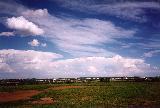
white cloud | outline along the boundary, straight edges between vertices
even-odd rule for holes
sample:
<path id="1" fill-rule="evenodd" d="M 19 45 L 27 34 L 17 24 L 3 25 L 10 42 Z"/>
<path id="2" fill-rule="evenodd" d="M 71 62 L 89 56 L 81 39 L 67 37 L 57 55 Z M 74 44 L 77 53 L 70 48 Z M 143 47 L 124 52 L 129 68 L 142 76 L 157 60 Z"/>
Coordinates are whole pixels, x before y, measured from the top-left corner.
<path id="1" fill-rule="evenodd" d="M 50 0 L 55 2 L 52 3 L 57 3 L 57 5 L 74 10 L 79 10 L 77 11 L 93 14 L 103 14 L 110 15 L 121 18 L 135 21 L 142 22 L 147 20 L 147 16 L 146 13 L 147 9 L 158 10 L 160 10 L 160 6 L 159 2 L 154 0 L 155 1 L 125 1 L 109 0 L 102 1 L 88 0 L 82 1 L 84 0 Z M 44 11 L 44 9 L 38 9 L 36 12 L 28 9 L 28 8 L 22 5 L 17 3 L 14 1 L 10 1 L 9 3 L 4 1 L 0 1 L 0 13 L 6 13 L 12 15 L 18 15 L 21 13 L 25 14 L 29 16 L 33 14 L 36 16 L 43 16 L 47 15 L 47 10 Z M 24 10 L 29 10 L 25 12 L 24 11 Z M 16 11 L 13 11 L 14 10 Z"/>
<path id="2" fill-rule="evenodd" d="M 144 43 L 139 43 L 139 46 L 141 46 L 145 49 L 151 49 L 149 50 L 156 49 L 160 49 L 160 43 L 159 45 L 160 41 L 158 39 L 156 40 L 151 40 L 153 41 L 149 40 L 148 41 L 150 42 Z"/>
<path id="3" fill-rule="evenodd" d="M 37 39 L 33 39 L 30 43 L 29 41 L 28 44 L 34 47 L 41 45 L 40 44 L 38 40 Z"/>
<path id="4" fill-rule="evenodd" d="M 31 63 L 41 61 L 39 62 L 46 61 L 52 61 L 54 59 L 62 58 L 62 55 L 50 52 L 35 51 L 33 50 L 19 50 L 10 49 L 6 50 L 0 50 L 0 57 L 4 59 L 1 59 L 0 61 L 2 62 L 7 61 L 12 63 L 13 62 L 19 61 L 16 63 L 19 63 L 21 61 L 27 63 Z"/>
<path id="5" fill-rule="evenodd" d="M 144 75 L 144 67 L 148 69 L 149 65 L 145 64 L 143 60 L 139 59 L 134 59 L 124 58 L 118 55 L 113 57 L 108 58 L 104 57 L 86 57 L 73 59 L 57 62 L 60 65 L 64 65 L 64 67 L 67 65 L 67 68 L 64 68 L 66 72 L 71 71 L 73 72 L 79 70 L 77 71 L 81 73 L 74 73 L 77 74 L 88 76 L 94 76 L 92 75 L 99 76 L 120 76 L 129 75 L 140 74 L 142 72 Z M 142 65 L 143 67 L 141 67 Z"/>
<path id="6" fill-rule="evenodd" d="M 155 51 L 151 51 L 144 53 L 144 57 L 151 57 L 155 55 L 160 53 L 160 50 L 153 50 Z"/>
<path id="7" fill-rule="evenodd" d="M 79 20 L 80 19 L 64 18 L 60 18 L 53 15 L 49 14 L 47 9 L 30 10 L 28 8 L 27 11 L 20 12 L 22 13 L 20 14 L 24 16 L 8 18 L 6 24 L 7 24 L 9 28 L 16 29 L 17 34 L 20 33 L 26 35 L 41 35 L 51 40 L 56 47 L 64 52 L 65 52 L 75 57 L 90 56 L 105 56 L 107 57 L 115 55 L 114 53 L 109 51 L 104 48 L 104 44 L 113 42 L 116 43 L 118 38 L 128 38 L 132 37 L 135 33 L 137 31 L 133 30 L 128 30 L 117 26 L 111 22 L 109 21 L 105 21 L 97 19 L 88 18 Z M 44 47 L 47 45 L 43 42 L 40 46 Z M 37 27 L 38 24 L 41 28 Z"/>
<path id="8" fill-rule="evenodd" d="M 0 73 L 3 72 L 7 72 L 11 73 L 16 72 L 6 63 L 0 62 Z"/>
<path id="9" fill-rule="evenodd" d="M 21 75 L 25 77 L 28 77 L 24 75 L 26 75 L 31 72 L 34 72 L 30 74 L 34 74 L 37 70 L 41 69 L 39 70 L 43 71 L 43 68 L 48 65 L 48 63 L 52 62 L 52 61 L 63 57 L 62 55 L 54 53 L 49 52 L 45 52 L 30 50 L 19 50 L 9 49 L 7 50 L 0 50 L 0 73 L 1 73 L 7 72 L 14 73 L 17 75 L 18 78 Z M 45 76 L 45 73 L 44 74 Z"/>
<path id="10" fill-rule="evenodd" d="M 140 41 L 141 42 L 129 42 L 125 43 L 119 42 L 119 46 L 120 44 L 122 48 L 133 47 L 134 47 L 141 50 L 141 49 L 148 50 L 149 53 L 151 50 L 159 50 L 160 48 L 160 43 L 159 45 L 160 41 L 158 38 L 159 34 L 156 39 L 156 37 L 155 35 L 155 39 L 150 39 L 140 38 L 136 40 L 140 40 L 144 39 L 147 41 L 144 43 Z M 138 37 L 134 38 L 135 39 Z"/>
<path id="11" fill-rule="evenodd" d="M 92 66 L 89 66 L 87 71 L 92 72 L 94 73 L 98 71 L 96 67 Z"/>
<path id="12" fill-rule="evenodd" d="M 33 41 L 28 42 L 29 45 L 33 47 L 38 47 L 39 46 L 46 47 L 48 45 L 45 43 L 38 42 L 40 41 L 36 39 L 31 40 Z"/>
<path id="13" fill-rule="evenodd" d="M 145 14 L 146 10 L 144 9 L 151 9 L 160 10 L 160 4 L 158 2 L 146 1 L 148 2 L 138 1 L 139 2 L 134 1 L 128 2 L 130 1 L 118 1 L 120 2 L 114 1 L 111 2 L 105 1 L 102 2 L 104 3 L 91 1 L 90 0 L 86 1 L 81 1 L 67 0 L 58 0 L 60 1 L 55 1 L 57 2 L 62 6 L 73 10 L 77 10 L 83 12 L 93 14 L 103 14 L 112 15 L 116 17 L 120 17 L 121 18 L 135 21 L 139 22 L 143 22 L 147 20 L 147 16 Z"/>
<path id="14" fill-rule="evenodd" d="M 48 45 L 45 43 L 41 43 L 42 48 L 43 47 L 46 47 Z"/>
<path id="15" fill-rule="evenodd" d="M 139 59 L 125 58 L 118 55 L 117 55 L 113 57 L 82 57 L 73 59 L 59 60 L 51 63 L 50 66 L 52 66 L 47 68 L 50 70 L 50 75 L 55 74 L 56 74 L 57 77 L 71 77 L 90 76 L 135 76 L 133 75 L 141 76 L 150 74 L 150 72 L 157 72 L 156 74 L 152 74 L 154 75 L 158 74 L 159 70 L 158 68 L 156 69 L 155 69 L 149 64 L 145 63 L 145 61 L 141 59 Z M 56 75 L 52 75 L 54 76 Z"/>
<path id="16" fill-rule="evenodd" d="M 115 15 L 117 17 L 125 18 L 129 20 L 133 20 L 138 22 L 142 22 L 147 20 L 146 16 L 145 15 L 145 9 L 158 9 L 158 10 L 160 9 L 160 5 L 158 3 L 154 2 L 124 2 L 120 3 L 116 3 L 104 5 L 95 5 L 92 7 L 90 9 L 99 13 L 109 14 L 111 15 Z"/>
<path id="17" fill-rule="evenodd" d="M 17 17 L 7 18 L 6 24 L 9 28 L 21 31 L 21 32 L 25 32 L 33 35 L 42 35 L 44 32 L 44 30 L 38 27 L 38 26 L 24 18 L 23 16 L 19 16 L 21 17 Z"/>
<path id="18" fill-rule="evenodd" d="M 108 57 L 83 57 L 71 59 L 66 59 L 60 60 L 58 59 L 62 57 L 61 55 L 49 52 L 42 52 L 30 50 L 26 51 L 22 50 L 16 50 L 10 49 L 8 50 L 0 50 L 0 72 L 6 72 L 15 73 L 16 77 L 43 77 L 47 78 L 55 77 L 53 78 L 62 77 L 71 77 L 92 76 L 135 76 L 133 75 L 140 76 L 147 75 L 151 73 L 151 72 L 155 72 L 155 73 L 151 75 L 157 75 L 159 70 L 159 68 L 154 68 L 145 62 L 144 60 L 140 59 L 125 58 L 118 55 L 117 55 L 113 57 L 106 58 Z"/>
<path id="19" fill-rule="evenodd" d="M 21 17 L 16 17 L 8 18 L 6 24 L 9 28 L 14 29 L 18 32 L 34 35 L 41 35 L 46 37 L 52 41 L 55 45 L 59 49 L 70 54 L 79 58 L 70 59 L 56 60 L 63 57 L 61 55 L 49 52 L 42 52 L 30 50 L 25 51 L 23 50 L 0 50 L 0 72 L 6 72 L 15 73 L 16 77 L 68 77 L 91 76 L 110 76 L 143 75 L 147 75 L 149 74 L 154 75 L 158 75 L 159 68 L 150 66 L 150 64 L 145 63 L 144 59 L 139 59 L 127 58 L 119 56 L 112 52 L 108 51 L 105 47 L 107 43 L 114 43 L 118 42 L 118 39 L 132 38 L 136 31 L 134 30 L 125 29 L 114 24 L 110 21 L 105 21 L 97 19 L 89 18 L 82 19 L 62 18 L 57 17 L 53 15 L 49 14 L 47 9 L 30 10 L 24 11 L 23 6 L 21 6 L 21 9 L 16 8 L 16 13 Z M 93 13 L 98 13 L 114 15 L 118 17 L 126 18 L 135 20 L 139 20 L 141 16 L 143 17 L 144 12 L 143 8 L 159 9 L 159 4 L 152 2 L 144 2 L 140 3 L 132 2 L 133 3 L 129 2 L 122 4 L 118 3 L 101 5 L 87 5 L 88 7 L 84 5 L 82 8 L 77 6 L 76 7 L 84 10 L 88 10 Z M 45 47 L 47 45 L 44 43 L 40 43 L 37 39 L 38 44 Z M 0 8 L 2 4 L 0 0 Z M 11 9 L 17 6 L 12 6 Z M 91 55 L 93 57 L 87 57 Z M 38 45 L 37 43 L 33 45 Z"/>
<path id="20" fill-rule="evenodd" d="M 30 17 L 34 16 L 39 17 L 46 17 L 48 14 L 48 10 L 46 9 L 38 9 L 36 10 L 29 10 L 22 12 L 22 15 L 26 16 L 30 16 Z"/>
<path id="21" fill-rule="evenodd" d="M 0 36 L 14 36 L 15 35 L 14 32 L 2 32 L 1 31 Z"/>
<path id="22" fill-rule="evenodd" d="M 79 20 L 80 19 L 73 19 L 59 18 L 49 14 L 47 10 L 48 9 L 40 9 L 36 10 L 29 10 L 25 12 L 22 13 L 26 18 L 31 20 L 31 21 L 36 23 L 42 26 L 43 30 L 46 30 L 45 37 L 47 37 L 61 50 L 68 53 L 73 56 L 77 57 L 82 56 L 90 56 L 97 55 L 110 56 L 115 55 L 111 52 L 106 50 L 107 49 L 100 48 L 97 46 L 103 46 L 104 43 L 114 42 L 118 41 L 115 39 L 122 38 L 127 38 L 131 37 L 135 34 L 135 30 L 127 30 L 123 28 L 117 26 L 112 23 L 113 22 L 95 19 L 91 19 L 91 18 Z"/>

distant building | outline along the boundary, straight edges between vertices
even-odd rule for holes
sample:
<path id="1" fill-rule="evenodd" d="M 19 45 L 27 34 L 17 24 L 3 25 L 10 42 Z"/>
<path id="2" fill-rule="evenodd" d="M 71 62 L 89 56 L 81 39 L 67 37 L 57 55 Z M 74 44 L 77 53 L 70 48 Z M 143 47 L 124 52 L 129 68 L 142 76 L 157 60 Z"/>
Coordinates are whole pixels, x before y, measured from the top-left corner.
<path id="1" fill-rule="evenodd" d="M 55 78 L 51 79 L 38 79 L 34 78 L 30 79 L 1 79 L 0 81 L 0 85 L 5 86 L 12 86 L 24 84 L 45 84 L 60 83 L 69 83 L 80 82 L 78 83 L 85 82 L 83 83 L 88 82 L 104 82 L 117 81 L 132 82 L 138 82 L 151 81 L 149 82 L 153 81 L 152 82 L 160 81 L 160 77 L 159 76 L 157 77 L 129 77 L 123 76 L 125 77 L 87 77 L 71 78 L 63 78 L 53 79 Z"/>

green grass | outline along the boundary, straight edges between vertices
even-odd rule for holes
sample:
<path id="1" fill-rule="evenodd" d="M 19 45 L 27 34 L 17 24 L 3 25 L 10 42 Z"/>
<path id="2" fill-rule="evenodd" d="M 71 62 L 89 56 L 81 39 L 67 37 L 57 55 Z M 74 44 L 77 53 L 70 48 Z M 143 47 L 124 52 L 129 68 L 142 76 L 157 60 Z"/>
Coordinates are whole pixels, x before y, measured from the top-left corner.
<path id="1" fill-rule="evenodd" d="M 97 83 L 83 83 L 65 84 L 66 85 L 79 85 L 84 87 L 82 88 L 72 88 L 60 90 L 49 90 L 47 91 L 32 97 L 33 100 L 37 100 L 43 97 L 52 97 L 55 102 L 53 105 L 35 105 L 32 107 L 38 108 L 42 108 L 40 107 L 47 108 L 60 108 L 86 108 L 91 107 L 95 108 L 98 107 L 102 108 L 109 107 L 127 107 L 131 105 L 136 106 L 138 107 L 147 105 L 148 106 L 155 106 L 155 105 L 159 106 L 160 104 L 160 82 L 117 82 L 101 83 L 95 82 Z M 64 84 L 58 84 L 55 86 L 63 86 Z M 19 105 L 23 105 L 23 102 L 22 104 Z"/>
<path id="2" fill-rule="evenodd" d="M 126 82 L 113 82 L 109 83 L 98 83 L 94 84 L 92 83 L 87 86 L 85 84 L 84 88 L 67 89 L 61 90 L 51 90 L 46 93 L 43 93 L 36 96 L 34 96 L 31 98 L 38 99 L 39 99 L 43 97 L 51 97 L 56 101 L 54 104 L 55 107 L 64 107 L 62 106 L 69 107 L 74 107 L 72 108 L 79 107 L 83 107 L 81 108 L 87 107 L 106 106 L 110 107 L 112 106 L 117 107 L 119 106 L 126 107 L 129 105 L 136 105 L 155 104 L 159 104 L 160 102 L 160 87 L 159 83 L 140 83 L 136 82 L 132 83 Z"/>

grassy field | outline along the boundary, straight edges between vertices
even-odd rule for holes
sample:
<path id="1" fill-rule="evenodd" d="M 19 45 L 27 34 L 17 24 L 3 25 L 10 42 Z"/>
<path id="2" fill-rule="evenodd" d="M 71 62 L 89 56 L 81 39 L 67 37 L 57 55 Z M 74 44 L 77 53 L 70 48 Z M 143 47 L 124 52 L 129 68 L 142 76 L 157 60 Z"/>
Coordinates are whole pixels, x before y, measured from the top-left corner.
<path id="1" fill-rule="evenodd" d="M 140 107 L 160 107 L 160 82 L 110 82 L 106 83 L 98 82 L 93 83 L 76 83 L 68 84 L 38 85 L 28 85 L 18 86 L 11 90 L 11 87 L 0 87 L 0 91 L 8 91 L 13 92 L 11 91 L 22 90 L 38 90 L 43 91 L 37 95 L 32 96 L 30 99 L 26 100 L 17 101 L 4 103 L 1 103 L 0 106 L 5 107 L 27 107 L 42 108 L 40 107 L 47 108 L 100 108 L 121 107 L 129 107 L 133 108 Z M 54 102 L 51 104 L 43 104 L 36 105 L 38 104 L 32 104 L 32 101 L 39 100 L 45 97 L 49 98 L 48 97 L 52 98 Z M 72 86 L 77 86 L 80 88 L 72 88 Z M 56 87 L 61 87 L 61 89 L 53 89 Z M 70 85 L 70 88 L 65 87 Z"/>

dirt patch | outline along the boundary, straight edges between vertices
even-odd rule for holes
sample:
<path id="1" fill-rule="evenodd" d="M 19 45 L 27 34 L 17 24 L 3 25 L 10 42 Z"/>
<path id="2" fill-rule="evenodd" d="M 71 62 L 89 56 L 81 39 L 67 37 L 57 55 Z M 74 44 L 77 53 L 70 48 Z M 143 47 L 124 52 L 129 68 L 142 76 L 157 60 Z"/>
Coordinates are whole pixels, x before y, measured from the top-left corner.
<path id="1" fill-rule="evenodd" d="M 32 90 L 24 90 L 12 92 L 0 92 L 0 103 L 4 102 L 8 102 L 22 100 L 31 99 L 29 98 L 40 93 L 47 92 L 49 90 L 61 90 L 71 88 L 82 88 L 82 86 L 60 86 L 58 87 L 52 87 L 42 91 Z M 48 104 L 53 103 L 53 102 L 52 98 L 42 98 L 38 101 L 32 102 L 35 103 L 37 102 L 37 104 L 39 103 L 44 104 Z"/>
<path id="2" fill-rule="evenodd" d="M 42 92 L 35 90 L 24 90 L 22 91 L 8 92 L 0 92 L 0 102 L 7 102 L 14 101 L 23 100 L 30 99 L 31 96 L 36 95 Z"/>
<path id="3" fill-rule="evenodd" d="M 84 86 L 61 86 L 57 87 L 52 87 L 48 89 L 51 90 L 49 89 L 53 90 L 61 90 L 71 88 L 82 88 Z"/>
<path id="4" fill-rule="evenodd" d="M 54 103 L 53 99 L 49 97 L 44 97 L 46 98 L 41 98 L 41 99 L 36 101 L 32 101 L 32 104 L 50 104 Z"/>

